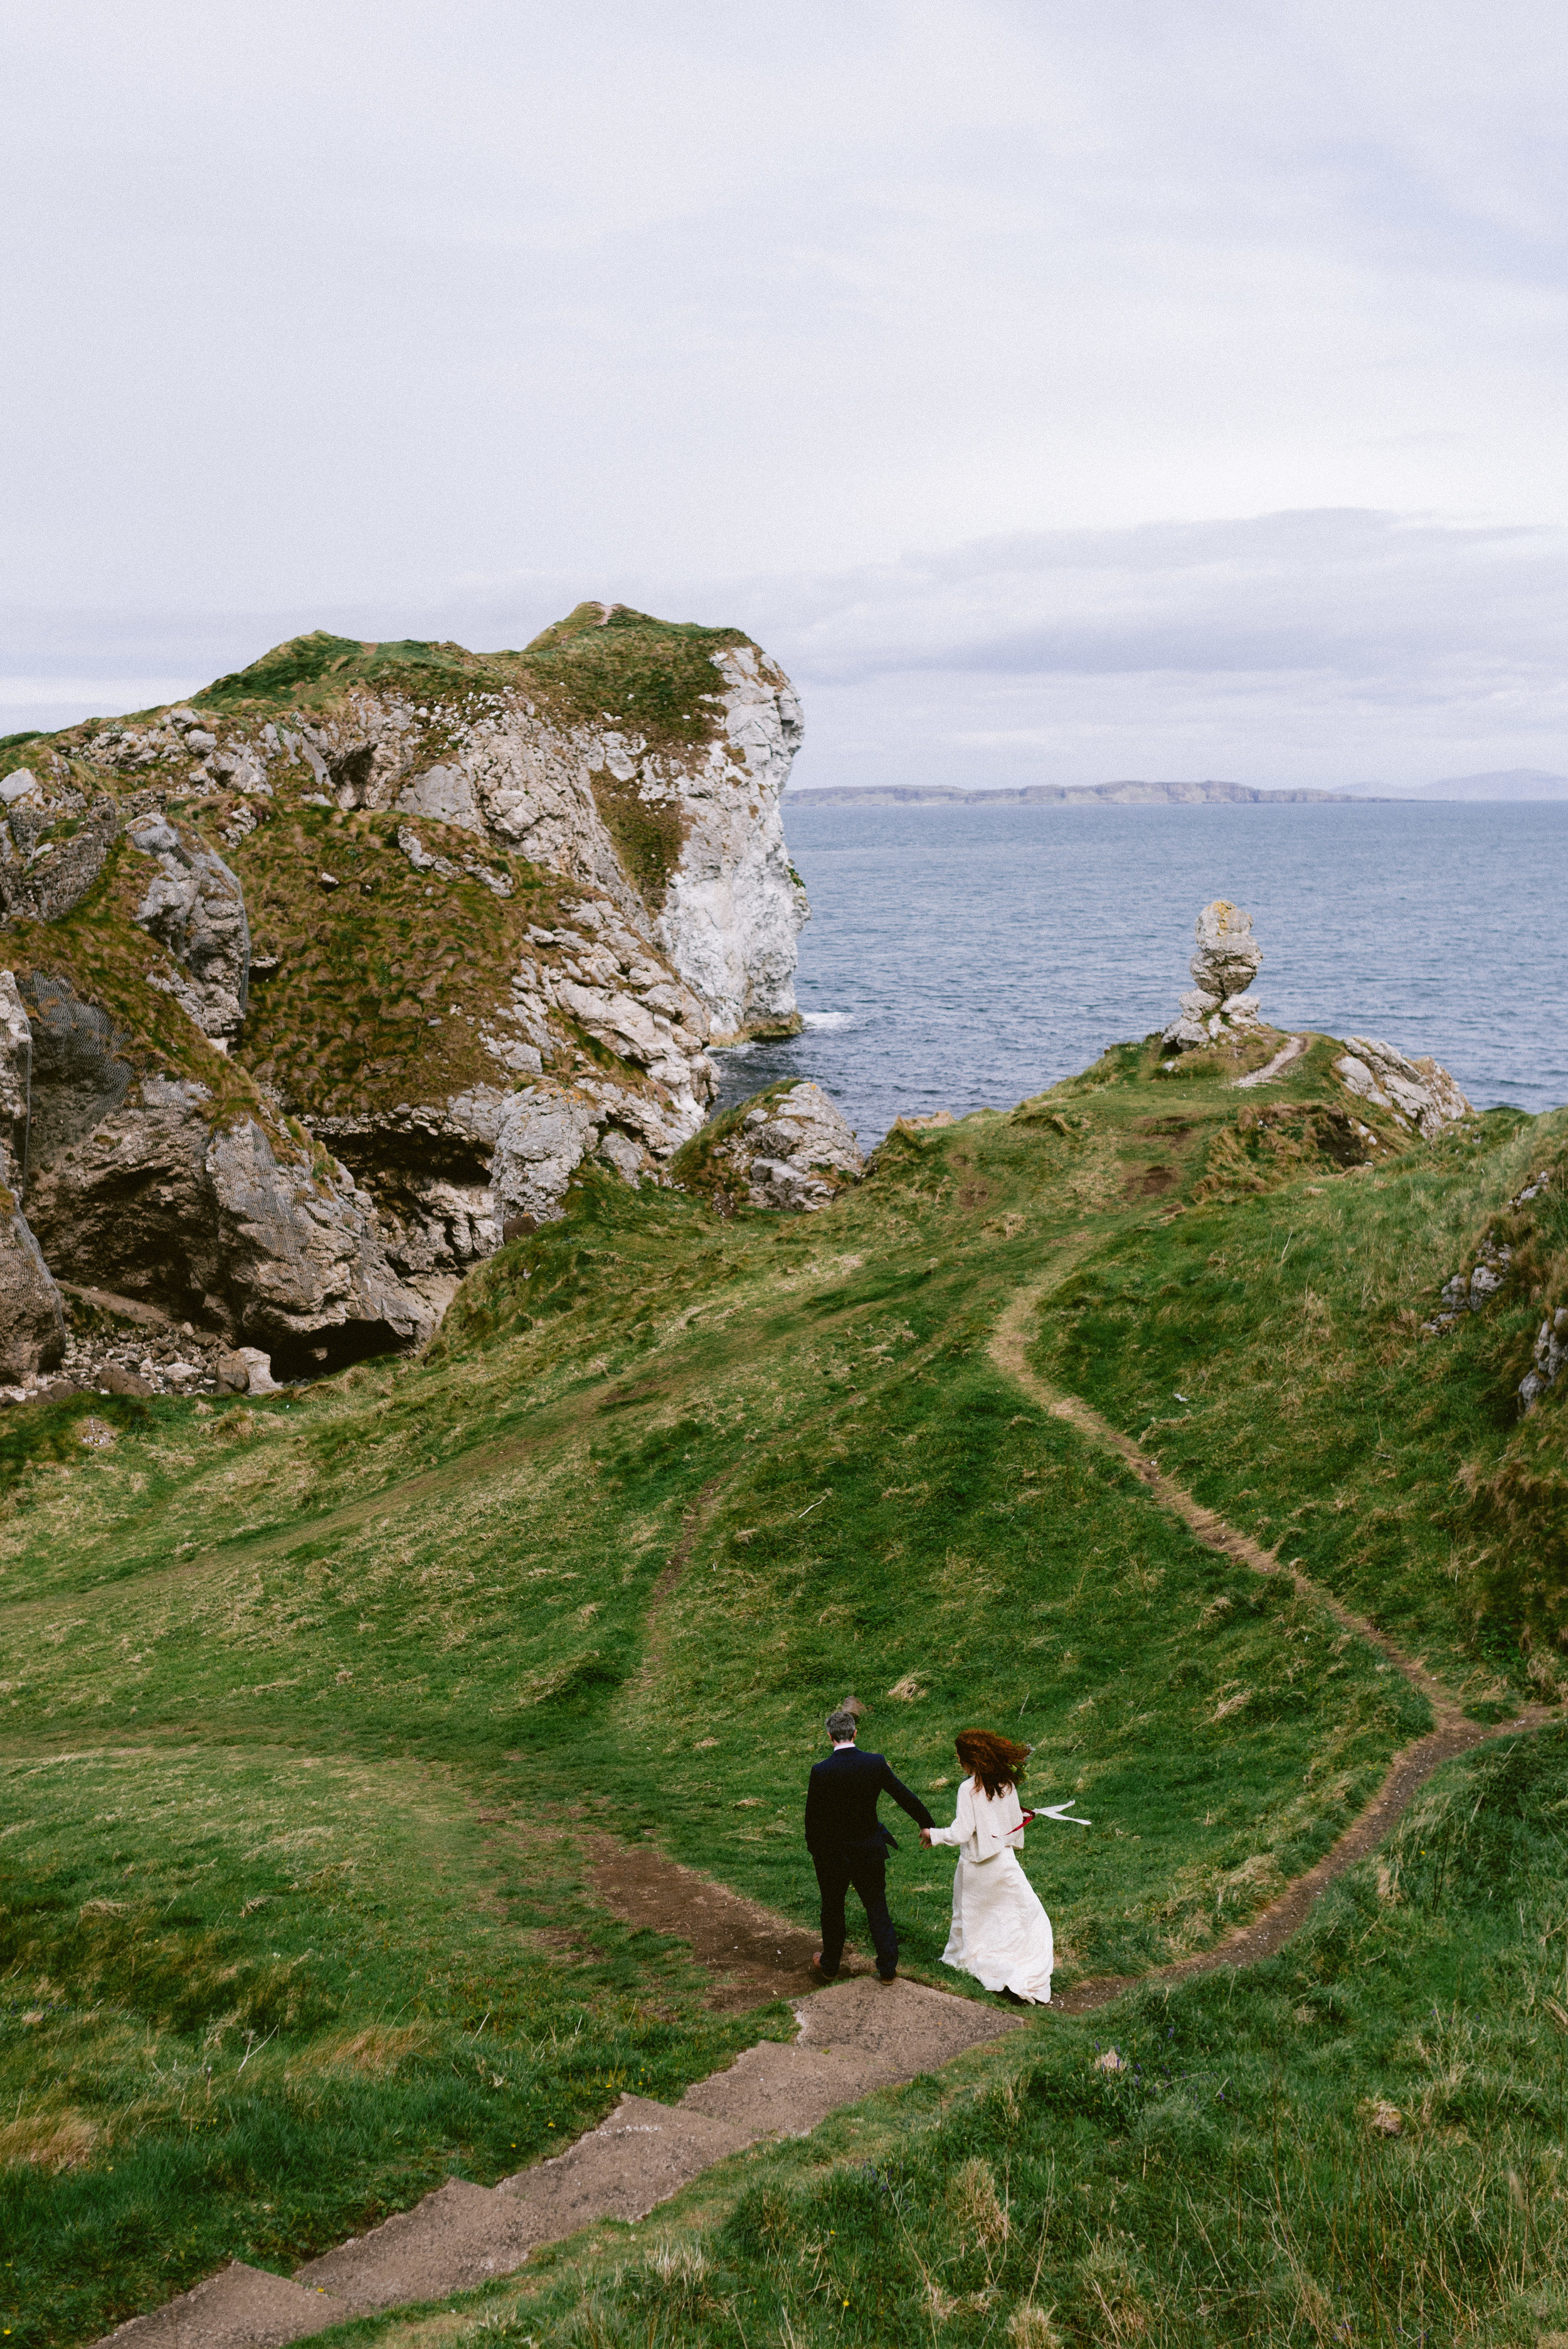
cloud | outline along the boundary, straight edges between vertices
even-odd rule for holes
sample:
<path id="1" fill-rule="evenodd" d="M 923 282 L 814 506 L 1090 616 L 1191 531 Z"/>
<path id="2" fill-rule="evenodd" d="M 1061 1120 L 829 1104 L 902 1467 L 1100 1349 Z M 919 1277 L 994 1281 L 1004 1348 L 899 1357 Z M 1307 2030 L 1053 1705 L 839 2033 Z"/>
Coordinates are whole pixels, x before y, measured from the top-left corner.
<path id="1" fill-rule="evenodd" d="M 248 661 L 275 640 L 317 625 L 356 637 L 452 637 L 481 647 L 521 644 L 587 593 L 610 594 L 669 616 L 742 625 L 786 664 L 805 698 L 809 734 L 797 772 L 800 786 L 896 781 L 987 785 L 1022 781 L 1094 782 L 1133 775 L 1219 777 L 1265 785 L 1420 784 L 1456 772 L 1568 766 L 1568 682 L 1560 656 L 1560 618 L 1568 593 L 1568 530 L 1471 525 L 1348 509 L 1106 530 L 1013 534 L 823 576 L 575 579 L 542 573 L 455 581 L 442 596 L 416 605 L 317 603 L 246 614 L 0 612 L 0 627 L 25 653 L 27 677 L 0 679 L 0 701 L 25 726 L 155 700 Z"/>
<path id="2" fill-rule="evenodd" d="M 193 610 L 436 601 L 465 570 L 704 577 L 897 564 L 901 548 L 1175 519 L 1354 507 L 1568 522 L 1560 391 L 1568 328 L 1561 12 L 1530 0 L 1488 16 L 1440 0 L 1410 16 L 1319 0 L 1035 5 L 1025 0 L 783 0 L 756 19 L 707 0 L 654 9 L 567 12 L 521 0 L 381 0 L 372 39 L 351 0 L 267 0 L 228 13 L 184 0 L 62 0 L 12 27 L 4 244 L 7 276 L 5 575 L 16 598 Z"/>
<path id="3" fill-rule="evenodd" d="M 807 673 L 841 684 L 896 670 L 933 669 L 1018 677 L 1057 675 L 1303 673 L 1367 678 L 1457 658 L 1486 665 L 1501 657 L 1533 667 L 1550 657 L 1568 572 L 1568 530 L 1460 527 L 1372 512 L 1332 511 L 988 542 L 840 579 L 804 585 L 780 611 Z"/>
<path id="4" fill-rule="evenodd" d="M 1359 779 L 1409 783 L 1474 769 L 1568 764 L 1568 692 L 1560 655 L 1560 617 L 1568 591 L 1568 530 L 1466 525 L 1362 511 L 1331 510 L 1101 532 L 1037 533 L 969 544 L 831 579 L 746 585 L 733 599 L 787 660 L 806 695 L 810 723 L 799 782 L 918 781 L 978 784 L 1186 775 L 1334 788 Z"/>
<path id="5" fill-rule="evenodd" d="M 566 12 L 534 0 L 381 0 L 371 21 L 356 0 L 266 0 L 227 13 L 184 0 L 58 0 L 8 27 L 5 517 L 0 526 L 1 657 L 15 713 L 222 672 L 302 627 L 517 643 L 586 594 L 748 626 L 798 673 L 810 702 L 801 780 L 1084 780 L 1145 771 L 1311 782 L 1565 762 L 1553 630 L 1563 601 L 1568 483 L 1560 392 L 1568 349 L 1568 141 L 1560 100 L 1568 18 L 1543 0 L 1370 11 L 1362 0 L 1198 0 L 1162 13 L 1141 0 L 877 0 Z"/>

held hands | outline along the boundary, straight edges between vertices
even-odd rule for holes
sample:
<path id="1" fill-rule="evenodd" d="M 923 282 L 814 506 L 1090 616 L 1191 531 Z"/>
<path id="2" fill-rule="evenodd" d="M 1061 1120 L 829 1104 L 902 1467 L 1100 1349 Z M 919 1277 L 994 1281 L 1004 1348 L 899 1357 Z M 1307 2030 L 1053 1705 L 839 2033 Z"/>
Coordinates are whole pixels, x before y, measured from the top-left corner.
<path id="1" fill-rule="evenodd" d="M 931 1831 L 927 1828 L 921 1828 L 920 1833 L 920 1841 L 922 1847 L 931 1848 Z"/>

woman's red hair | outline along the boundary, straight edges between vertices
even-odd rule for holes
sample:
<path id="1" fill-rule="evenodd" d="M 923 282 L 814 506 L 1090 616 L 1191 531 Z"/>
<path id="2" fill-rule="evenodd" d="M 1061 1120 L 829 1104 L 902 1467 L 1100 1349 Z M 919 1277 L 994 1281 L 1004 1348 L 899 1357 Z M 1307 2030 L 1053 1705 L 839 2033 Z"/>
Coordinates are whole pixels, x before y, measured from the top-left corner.
<path id="1" fill-rule="evenodd" d="M 955 1742 L 956 1755 L 964 1768 L 975 1777 L 986 1795 L 994 1799 L 1006 1788 L 1021 1782 L 1030 1749 L 995 1733 L 975 1729 L 960 1733 Z"/>

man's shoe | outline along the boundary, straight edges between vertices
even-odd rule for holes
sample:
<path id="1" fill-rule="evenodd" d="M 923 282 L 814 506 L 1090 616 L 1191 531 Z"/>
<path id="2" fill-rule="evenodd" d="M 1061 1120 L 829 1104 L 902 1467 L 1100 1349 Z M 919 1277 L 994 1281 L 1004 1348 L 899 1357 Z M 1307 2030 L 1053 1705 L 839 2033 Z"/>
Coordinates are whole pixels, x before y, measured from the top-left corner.
<path id="1" fill-rule="evenodd" d="M 811 1962 L 812 1970 L 825 1980 L 831 1981 L 837 1977 L 838 1967 L 829 1970 L 824 1963 L 824 1952 L 819 1950 Z"/>
<path id="2" fill-rule="evenodd" d="M 896 1971 L 885 1972 L 879 1971 L 877 1978 L 882 1984 L 888 1985 L 894 1983 L 897 1979 Z"/>

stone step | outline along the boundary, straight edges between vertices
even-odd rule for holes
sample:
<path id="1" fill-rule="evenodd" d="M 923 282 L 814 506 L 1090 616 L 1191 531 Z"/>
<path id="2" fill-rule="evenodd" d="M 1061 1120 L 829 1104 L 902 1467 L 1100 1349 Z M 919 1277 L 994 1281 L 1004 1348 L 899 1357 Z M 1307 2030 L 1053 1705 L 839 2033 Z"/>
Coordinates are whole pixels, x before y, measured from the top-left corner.
<path id="1" fill-rule="evenodd" d="M 99 2349 L 275 2349 L 336 2323 L 352 2313 L 343 2302 L 327 2292 L 236 2261 L 160 2309 L 126 2322 L 95 2346 Z"/>
<path id="2" fill-rule="evenodd" d="M 970 2048 L 1018 2029 L 1024 2020 L 1019 2014 L 903 1980 L 885 1985 L 866 1976 L 839 1983 L 811 1998 L 800 2010 L 801 2033 L 797 2045 L 851 2052 L 882 2067 L 881 2085 L 939 2068 Z"/>
<path id="3" fill-rule="evenodd" d="M 764 2041 L 746 2050 L 727 2070 L 709 2076 L 687 2090 L 681 2100 L 681 2110 L 707 2115 L 744 2129 L 751 2138 L 775 2134 L 804 2136 L 832 2110 L 853 2101 L 891 2077 L 876 2058 L 844 2050 Z"/>
<path id="4" fill-rule="evenodd" d="M 603 2218 L 634 2221 L 711 2166 L 767 2135 L 804 2135 L 828 2115 L 875 2089 L 938 2067 L 972 2046 L 1020 2027 L 1021 2017 L 902 1980 L 890 1986 L 859 1976 L 819 1992 L 799 2010 L 801 2035 L 792 2043 L 762 2042 L 745 2051 L 732 2065 L 689 2088 L 676 2106 L 626 2095 L 606 2120 L 554 2158 L 518 2172 L 491 2190 L 453 2178 L 415 2207 L 300 2268 L 294 2282 L 236 2263 L 162 2309 L 126 2323 L 100 2349 L 273 2349 L 346 2319 L 467 2290 L 522 2266 L 532 2248 L 564 2238 Z"/>
<path id="5" fill-rule="evenodd" d="M 356 2315 L 473 2288 L 495 2276 L 510 2273 L 524 2263 L 530 2249 L 544 2239 L 528 2211 L 511 2198 L 454 2178 L 417 2205 L 299 2269 L 296 2282 L 328 2292 Z"/>
<path id="6" fill-rule="evenodd" d="M 526 2206 L 538 2227 L 538 2241 L 559 2240 L 603 2217 L 634 2221 L 717 2161 L 747 2146 L 761 2131 L 684 2106 L 672 2106 L 626 2095 L 613 2113 L 556 2158 L 526 2169 L 501 2182 L 497 2190 Z"/>

